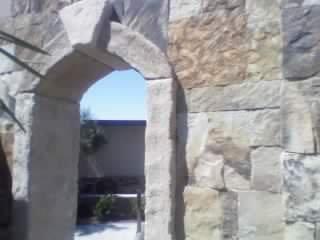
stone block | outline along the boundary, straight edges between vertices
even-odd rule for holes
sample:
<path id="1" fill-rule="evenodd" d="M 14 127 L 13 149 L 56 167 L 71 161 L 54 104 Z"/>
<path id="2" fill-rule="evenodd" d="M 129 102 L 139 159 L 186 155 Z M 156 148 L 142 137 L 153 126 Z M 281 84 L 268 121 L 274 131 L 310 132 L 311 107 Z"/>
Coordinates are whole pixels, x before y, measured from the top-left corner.
<path id="1" fill-rule="evenodd" d="M 280 24 L 276 22 L 272 22 L 263 27 L 250 30 L 248 40 L 250 43 L 248 57 L 247 80 L 278 80 L 282 79 L 281 60 L 282 62 L 282 45 L 280 31 Z"/>
<path id="2" fill-rule="evenodd" d="M 171 23 L 169 27 L 169 57 L 177 75 L 178 80 L 183 88 L 188 88 L 223 85 L 238 83 L 244 80 L 246 71 L 247 64 L 246 17 L 245 12 L 234 14 L 227 10 L 223 10 L 202 14 L 198 16 L 180 20 Z"/>
<path id="3" fill-rule="evenodd" d="M 193 112 L 210 112 L 219 111 L 242 110 L 250 110 L 280 107 L 280 93 L 281 81 L 260 81 L 258 82 L 249 82 L 221 87 L 212 87 L 196 88 L 188 90 L 185 90 L 186 108 L 184 111 Z"/>
<path id="4" fill-rule="evenodd" d="M 319 120 L 320 112 L 320 102 L 318 98 L 320 91 L 319 85 L 320 83 L 320 79 L 314 77 L 314 79 L 298 82 L 285 81 L 283 85 L 281 105 L 281 117 L 282 145 L 288 152 L 303 153 L 315 153 L 320 146 L 320 131 L 319 126 L 320 118 Z"/>
<path id="5" fill-rule="evenodd" d="M 318 27 L 320 23 L 320 6 L 315 5 L 311 7 L 307 7 L 287 8 L 283 10 L 282 19 L 282 27 L 284 43 L 283 60 L 283 69 L 285 78 L 291 80 L 297 80 L 306 79 L 318 75 L 320 71 L 320 34 L 318 30 Z"/>
<path id="6" fill-rule="evenodd" d="M 223 232 L 223 239 L 226 240 L 232 240 L 236 239 L 238 232 L 238 193 L 229 191 L 222 193 L 223 211 L 224 209 L 223 216 L 223 228 L 222 226 Z"/>
<path id="7" fill-rule="evenodd" d="M 238 240 L 283 240 L 284 238 L 284 230 L 283 215 L 284 209 L 282 203 L 282 199 L 280 194 L 276 194 L 265 192 L 239 192 L 239 231 Z"/>
<path id="8" fill-rule="evenodd" d="M 206 188 L 200 188 L 188 186 L 186 187 L 184 192 L 185 212 L 184 222 L 185 228 L 186 240 L 209 240 L 207 239 L 223 240 L 222 235 L 223 213 L 223 208 L 220 194 L 217 191 Z"/>
<path id="9" fill-rule="evenodd" d="M 189 176 L 193 184 L 219 189 L 226 187 L 229 189 L 250 189 L 251 165 L 251 148 L 259 146 L 279 146 L 280 142 L 279 132 L 280 128 L 279 110 L 274 109 L 273 110 L 222 112 L 190 114 L 179 114 L 179 119 L 183 119 L 185 126 L 180 125 L 182 121 L 179 121 L 178 128 L 178 135 L 180 151 L 185 151 L 185 158 Z"/>
<path id="10" fill-rule="evenodd" d="M 261 147 L 263 148 L 258 148 L 252 151 L 251 154 L 252 171 L 251 182 L 252 189 L 256 190 L 265 191 L 276 192 L 280 192 L 281 188 L 281 184 L 282 182 L 280 157 L 281 153 L 281 148 L 271 148 Z"/>
<path id="11" fill-rule="evenodd" d="M 304 155 L 292 153 L 282 153 L 282 173 L 284 181 L 283 189 L 285 198 L 286 208 L 286 219 L 291 222 L 299 221 L 316 222 L 320 221 L 320 172 L 320 156 L 312 155 Z"/>
<path id="12" fill-rule="evenodd" d="M 318 0 L 284 0 L 282 2 L 282 6 L 285 8 L 304 7 L 307 6 L 320 5 L 320 1 Z"/>
<path id="13" fill-rule="evenodd" d="M 311 223 L 303 222 L 294 222 L 296 223 L 291 223 L 286 225 L 285 236 L 285 240 L 302 240 L 300 239 L 307 240 L 317 240 L 314 238 L 315 234 L 315 225 Z"/>
<path id="14" fill-rule="evenodd" d="M 175 21 L 184 18 L 188 18 L 192 16 L 197 16 L 201 11 L 201 1 L 199 0 L 171 0 L 170 3 L 170 14 L 169 21 Z"/>

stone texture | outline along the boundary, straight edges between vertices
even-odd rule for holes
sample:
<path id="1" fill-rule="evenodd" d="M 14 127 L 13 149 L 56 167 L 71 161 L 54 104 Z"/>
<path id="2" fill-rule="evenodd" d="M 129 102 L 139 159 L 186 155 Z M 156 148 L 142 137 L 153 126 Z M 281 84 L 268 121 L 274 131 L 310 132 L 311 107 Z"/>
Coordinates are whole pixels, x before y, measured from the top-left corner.
<path id="1" fill-rule="evenodd" d="M 284 186 L 286 209 L 286 217 L 288 221 L 297 221 L 318 222 L 320 219 L 320 196 L 319 191 L 320 187 L 320 165 L 319 156 L 303 155 L 292 153 L 283 153 L 282 156 L 282 174 L 284 178 Z"/>
<path id="2" fill-rule="evenodd" d="M 292 80 L 306 79 L 319 74 L 320 70 L 320 52 L 319 48 L 320 36 L 318 29 L 320 22 L 320 6 L 314 6 L 310 7 L 288 8 L 283 10 L 282 19 L 282 24 L 284 44 L 283 69 L 285 78 Z"/>
<path id="3" fill-rule="evenodd" d="M 260 81 L 262 82 L 250 83 L 245 83 L 227 86 L 225 87 L 212 87 L 196 88 L 188 90 L 185 90 L 186 108 L 182 111 L 193 112 L 208 112 L 219 111 L 242 110 L 249 110 L 280 107 L 280 91 L 281 81 Z"/>
<path id="4" fill-rule="evenodd" d="M 80 130 L 79 121 L 79 105 L 48 98 L 36 96 L 33 94 L 23 94 L 18 96 L 17 113 L 17 117 L 21 121 L 27 132 L 16 131 L 15 158 L 13 172 L 14 218 L 13 239 L 44 239 L 48 240 L 65 239 L 71 239 L 73 236 L 74 225 L 76 216 L 77 194 L 78 187 L 77 183 L 79 143 L 79 134 Z M 44 211 L 38 211 L 33 209 L 47 209 Z"/>
<path id="5" fill-rule="evenodd" d="M 239 192 L 239 231 L 238 240 L 283 240 L 284 238 L 283 208 L 280 194 L 274 194 L 266 192 Z"/>
<path id="6" fill-rule="evenodd" d="M 175 21 L 183 18 L 187 18 L 193 16 L 197 16 L 201 11 L 201 5 L 202 1 L 198 0 L 171 0 L 170 3 L 170 17 L 169 21 Z"/>
<path id="7" fill-rule="evenodd" d="M 192 184 L 200 186 L 209 187 L 217 189 L 221 189 L 225 187 L 233 189 L 250 189 L 251 163 L 251 148 L 258 146 L 279 146 L 280 142 L 280 117 L 279 110 L 275 109 L 273 110 L 222 112 L 190 114 L 179 114 L 179 119 L 184 119 L 187 125 L 183 128 L 189 132 L 183 132 L 179 120 L 178 131 L 178 136 L 180 144 L 179 148 L 184 148 L 187 167 Z M 274 162 L 271 162 L 269 166 L 273 166 Z"/>
<path id="8" fill-rule="evenodd" d="M 78 1 L 79 0 L 31 0 L 25 1 L 27 0 L 12 0 L 12 13 L 15 17 L 17 15 L 24 14 L 37 13 L 43 11 L 56 11 L 71 3 Z"/>
<path id="9" fill-rule="evenodd" d="M 116 10 L 116 14 L 119 19 L 120 23 L 126 26 L 134 31 L 138 32 L 148 39 L 161 49 L 162 51 L 166 51 L 167 47 L 168 26 L 169 10 L 169 1 L 167 0 L 157 1 L 159 0 L 116 0 L 118 1 L 113 1 L 113 5 Z"/>
<path id="10" fill-rule="evenodd" d="M 185 188 L 184 195 L 185 206 L 186 206 L 184 222 L 185 226 L 186 240 L 206 240 L 210 238 L 217 240 L 222 240 L 222 232 L 221 228 L 223 221 L 223 209 L 221 200 L 219 192 L 210 189 L 204 188 L 199 188 L 189 186 Z"/>
<path id="11" fill-rule="evenodd" d="M 196 17 L 193 17 L 172 22 L 169 27 L 169 57 L 174 67 L 179 83 L 185 88 L 203 87 L 213 85 L 226 85 L 244 81 L 247 63 L 246 58 L 247 51 L 246 32 L 246 17 L 244 12 L 235 14 L 231 11 L 225 10 L 221 10 L 215 12 L 205 13 Z M 213 31 L 216 34 L 212 35 Z"/>
<path id="12" fill-rule="evenodd" d="M 248 57 L 247 80 L 277 80 L 282 79 L 281 67 L 282 55 L 282 41 L 280 33 L 280 6 L 279 1 L 275 0 L 271 1 L 264 1 L 248 0 L 246 3 L 246 8 L 248 15 L 248 31 L 249 53 Z"/>
<path id="13" fill-rule="evenodd" d="M 236 239 L 238 232 L 238 194 L 235 192 L 226 192 L 222 194 L 222 200 L 224 212 L 223 213 L 223 228 L 222 226 L 223 232 L 223 239 L 226 240 L 232 240 Z"/>
<path id="14" fill-rule="evenodd" d="M 267 148 L 263 147 L 254 150 L 251 152 L 252 172 L 251 183 L 252 189 L 257 190 L 263 191 L 280 192 L 281 188 L 282 179 L 281 172 L 281 165 L 280 160 L 281 148 Z"/>
<path id="15" fill-rule="evenodd" d="M 146 200 L 146 218 L 145 239 L 155 239 L 159 236 L 166 240 L 172 240 L 174 237 L 174 229 L 175 203 L 175 166 L 176 153 L 175 144 L 175 124 L 176 120 L 175 109 L 175 81 L 172 79 L 164 79 L 147 82 L 147 92 L 148 114 L 147 121 L 145 155 Z"/>
<path id="16" fill-rule="evenodd" d="M 301 240 L 299 239 L 308 240 L 317 240 L 314 238 L 315 234 L 315 225 L 310 223 L 302 222 L 295 222 L 297 223 L 287 224 L 286 227 L 285 236 L 285 240 Z"/>
<path id="17" fill-rule="evenodd" d="M 124 27 L 120 24 L 116 23 L 111 23 L 111 31 L 110 40 L 108 43 L 107 48 L 108 52 L 117 56 L 121 58 L 129 64 L 132 68 L 136 69 L 147 79 L 153 79 L 168 78 L 172 76 L 172 70 L 169 64 L 167 56 L 155 45 L 140 34 L 136 32 L 132 31 L 128 28 Z"/>
<path id="18" fill-rule="evenodd" d="M 284 8 L 289 8 L 300 7 L 316 5 L 320 5 L 320 4 L 319 0 L 283 0 L 282 4 Z"/>
<path id="19" fill-rule="evenodd" d="M 243 12 L 245 7 L 245 0 L 218 0 L 214 1 L 208 0 L 202 0 L 202 3 L 201 12 L 213 12 L 221 10 L 227 10 L 234 13 Z"/>
<path id="20" fill-rule="evenodd" d="M 18 68 L 14 62 L 2 54 L 0 56 L 0 74 L 10 73 L 11 72 L 17 70 L 17 68 Z M 14 55 L 15 53 L 15 46 L 12 44 L 8 44 L 10 45 L 2 45 L 1 48 Z"/>
<path id="21" fill-rule="evenodd" d="M 285 81 L 283 87 L 281 104 L 282 128 L 282 144 L 287 152 L 306 153 L 315 153 L 320 145 L 320 137 L 319 121 L 320 103 L 318 98 L 319 94 L 319 90 L 320 79 L 315 78 L 310 80 L 301 82 L 293 82 Z"/>

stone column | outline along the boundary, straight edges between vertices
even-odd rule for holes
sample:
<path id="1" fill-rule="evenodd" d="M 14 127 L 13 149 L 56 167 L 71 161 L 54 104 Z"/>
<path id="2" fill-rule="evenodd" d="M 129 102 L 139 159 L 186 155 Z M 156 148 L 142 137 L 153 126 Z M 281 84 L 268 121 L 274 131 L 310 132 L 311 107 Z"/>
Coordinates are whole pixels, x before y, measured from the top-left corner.
<path id="1" fill-rule="evenodd" d="M 175 120 L 176 116 L 175 111 L 175 96 L 176 88 L 174 79 L 163 79 L 159 80 L 151 80 L 147 81 L 148 96 L 147 100 L 148 106 L 148 111 L 146 135 L 146 160 L 145 165 L 146 187 L 146 217 L 145 240 L 155 240 L 159 239 L 166 240 L 173 240 L 174 236 L 175 182 Z"/>
<path id="2" fill-rule="evenodd" d="M 30 93 L 18 95 L 16 114 L 22 123 L 27 132 L 17 130 L 14 153 L 13 174 L 14 213 L 13 226 L 14 240 L 69 240 L 73 238 L 75 222 L 77 201 L 77 191 L 78 165 L 80 121 L 79 120 L 79 105 L 57 99 L 49 98 Z"/>

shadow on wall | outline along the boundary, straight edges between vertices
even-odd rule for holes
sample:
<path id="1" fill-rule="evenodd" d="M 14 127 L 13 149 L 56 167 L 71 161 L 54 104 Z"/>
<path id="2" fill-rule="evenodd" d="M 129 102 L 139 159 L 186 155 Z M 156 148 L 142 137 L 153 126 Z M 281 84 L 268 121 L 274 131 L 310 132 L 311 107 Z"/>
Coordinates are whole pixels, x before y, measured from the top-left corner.
<path id="1" fill-rule="evenodd" d="M 0 239 L 9 239 L 10 237 L 10 226 L 11 222 L 12 206 L 12 195 L 11 191 L 12 183 L 12 178 L 6 155 L 4 151 L 2 142 L 0 142 Z"/>
<path id="2" fill-rule="evenodd" d="M 188 138 L 188 121 L 187 110 L 186 99 L 183 88 L 177 80 L 178 85 L 177 92 L 177 149 L 176 172 L 176 217 L 175 221 L 176 221 L 175 227 L 176 231 L 176 239 L 181 240 L 185 239 L 184 219 L 185 211 L 184 197 L 183 196 L 185 186 L 188 184 L 188 173 L 186 159 L 186 142 Z"/>

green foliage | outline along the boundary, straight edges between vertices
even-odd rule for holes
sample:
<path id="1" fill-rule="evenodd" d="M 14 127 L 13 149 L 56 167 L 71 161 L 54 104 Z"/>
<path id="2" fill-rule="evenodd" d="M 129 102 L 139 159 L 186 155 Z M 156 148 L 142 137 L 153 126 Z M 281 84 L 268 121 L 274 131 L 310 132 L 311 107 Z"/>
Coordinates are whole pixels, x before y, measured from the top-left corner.
<path id="1" fill-rule="evenodd" d="M 107 218 L 107 217 L 111 215 L 113 206 L 115 200 L 113 196 L 114 195 L 107 195 L 105 196 L 100 198 L 96 205 L 94 209 L 94 214 L 99 220 L 103 220 Z"/>
<path id="2" fill-rule="evenodd" d="M 97 152 L 103 145 L 107 143 L 106 139 L 102 130 L 93 119 L 92 121 L 90 111 L 86 109 L 81 111 L 81 121 L 80 142 L 80 147 L 82 152 L 86 154 L 93 154 Z"/>

